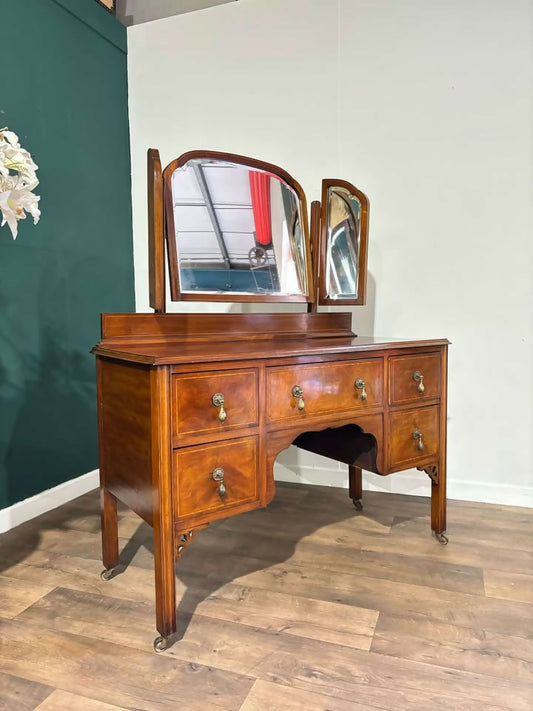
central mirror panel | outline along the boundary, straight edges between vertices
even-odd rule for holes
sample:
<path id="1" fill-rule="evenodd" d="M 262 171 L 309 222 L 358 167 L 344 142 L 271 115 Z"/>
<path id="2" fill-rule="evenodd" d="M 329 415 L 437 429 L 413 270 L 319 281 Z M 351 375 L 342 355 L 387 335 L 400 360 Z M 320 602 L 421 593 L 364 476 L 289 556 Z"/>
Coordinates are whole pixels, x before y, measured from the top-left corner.
<path id="1" fill-rule="evenodd" d="M 248 158 L 227 154 L 193 152 L 186 154 L 169 165 L 164 172 L 166 230 L 169 257 L 172 299 L 185 299 L 235 301 L 271 300 L 284 301 L 309 301 L 311 292 L 311 274 L 305 197 L 299 185 L 286 173 L 278 167 Z"/>

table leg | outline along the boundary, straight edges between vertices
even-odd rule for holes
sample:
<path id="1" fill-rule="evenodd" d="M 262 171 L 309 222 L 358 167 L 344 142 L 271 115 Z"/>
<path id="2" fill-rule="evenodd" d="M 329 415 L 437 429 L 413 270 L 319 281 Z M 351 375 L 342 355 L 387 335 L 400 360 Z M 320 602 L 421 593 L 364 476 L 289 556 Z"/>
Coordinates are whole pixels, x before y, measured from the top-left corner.
<path id="1" fill-rule="evenodd" d="M 157 516 L 154 520 L 154 556 L 155 578 L 156 628 L 161 636 L 156 638 L 154 642 L 154 650 L 160 652 L 167 648 L 171 643 L 169 639 L 176 631 L 176 606 L 175 593 L 176 589 L 175 572 L 175 558 L 172 531 L 167 530 Z"/>
<path id="2" fill-rule="evenodd" d="M 107 580 L 113 577 L 114 570 L 118 565 L 119 556 L 118 539 L 117 501 L 115 496 L 110 493 L 105 487 L 101 487 L 101 519 L 102 541 L 102 557 L 104 569 L 101 575 L 103 579 Z"/>
<path id="3" fill-rule="evenodd" d="M 444 534 L 447 525 L 446 518 L 446 466 L 442 464 L 434 468 L 435 472 L 434 476 L 430 475 L 432 480 L 431 495 L 431 527 L 439 541 L 444 544 L 448 543 L 448 538 Z"/>
<path id="4" fill-rule="evenodd" d="M 349 465 L 348 472 L 349 470 L 349 495 L 353 502 L 356 509 L 361 511 L 363 507 L 362 502 L 362 471 L 360 467 L 353 465 Z"/>

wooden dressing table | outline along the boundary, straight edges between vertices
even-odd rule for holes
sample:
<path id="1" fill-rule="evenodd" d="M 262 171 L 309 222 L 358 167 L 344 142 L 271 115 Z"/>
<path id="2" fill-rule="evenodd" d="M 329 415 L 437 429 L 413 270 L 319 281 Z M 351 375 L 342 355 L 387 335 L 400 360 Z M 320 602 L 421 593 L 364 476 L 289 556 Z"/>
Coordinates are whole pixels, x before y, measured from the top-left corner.
<path id="1" fill-rule="evenodd" d="M 153 527 L 156 593 L 156 652 L 168 647 L 176 630 L 175 564 L 198 532 L 215 520 L 267 505 L 275 494 L 273 471 L 276 455 L 291 444 L 349 464 L 349 495 L 358 509 L 362 508 L 361 467 L 383 475 L 417 466 L 431 478 L 431 527 L 440 542 L 446 543 L 446 418 L 447 340 L 395 341 L 353 335 L 350 313 L 318 313 L 315 303 L 351 304 L 364 302 L 368 202 L 364 194 L 345 181 L 324 181 L 322 203 L 312 203 L 310 238 L 307 231 L 305 197 L 298 183 L 278 167 L 238 156 L 205 152 L 187 153 L 162 172 L 157 151 L 148 153 L 151 305 L 155 314 L 102 314 L 102 339 L 95 348 L 97 367 L 104 579 L 111 579 L 118 565 L 117 498 Z M 302 302 L 308 305 L 306 313 L 174 314 L 165 312 L 165 238 L 172 299 L 248 301 L 257 300 Z M 211 219 L 218 262 L 188 240 L 186 227 L 192 216 Z M 248 210 L 239 217 L 255 226 L 246 264 L 242 263 L 243 232 L 224 231 L 225 209 Z M 229 209 L 220 196 L 233 182 L 251 198 L 249 206 L 239 197 Z M 216 187 L 216 175 L 233 167 L 240 171 Z M 276 237 L 273 226 L 281 219 L 285 243 Z M 227 292 L 219 290 L 220 278 L 227 280 Z M 231 291 L 234 268 L 239 289 Z M 243 181 L 242 170 L 255 174 Z M 252 291 L 241 290 L 246 278 Z M 346 201 L 335 208 L 337 195 Z M 291 287 L 290 293 L 282 293 L 284 284 Z M 267 205 L 261 216 L 257 204 Z M 339 249 L 334 255 L 333 236 Z"/>

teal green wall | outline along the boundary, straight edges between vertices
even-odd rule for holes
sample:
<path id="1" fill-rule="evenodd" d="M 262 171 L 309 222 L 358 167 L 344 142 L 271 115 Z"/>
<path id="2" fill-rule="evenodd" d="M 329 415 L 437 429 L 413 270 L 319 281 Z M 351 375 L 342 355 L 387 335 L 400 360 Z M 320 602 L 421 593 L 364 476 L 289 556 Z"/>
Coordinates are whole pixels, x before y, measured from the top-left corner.
<path id="1" fill-rule="evenodd" d="M 38 167 L 41 220 L 35 227 L 31 218 L 19 222 L 19 236 L 14 243 L 7 225 L 0 229 L 0 509 L 98 467 L 93 345 L 99 338 L 100 312 L 134 311 L 133 260 L 129 142 L 127 104 L 126 32 L 119 22 L 93 0 L 0 0 L 0 44 L 3 56 L 0 77 L 0 127 L 7 126 L 18 135 L 22 146 L 30 151 Z"/>

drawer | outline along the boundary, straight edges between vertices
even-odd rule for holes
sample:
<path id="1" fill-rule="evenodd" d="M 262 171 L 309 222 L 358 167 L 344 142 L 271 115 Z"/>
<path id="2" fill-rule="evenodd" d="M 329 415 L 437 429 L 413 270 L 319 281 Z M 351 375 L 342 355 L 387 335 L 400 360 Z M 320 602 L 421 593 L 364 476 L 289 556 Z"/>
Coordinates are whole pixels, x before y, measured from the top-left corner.
<path id="1" fill-rule="evenodd" d="M 270 422 L 276 422 L 304 417 L 308 415 L 320 415 L 333 412 L 338 413 L 353 410 L 362 410 L 381 405 L 383 400 L 383 359 L 377 358 L 347 362 L 337 362 L 269 368 L 267 372 L 267 414 Z M 301 398 L 294 390 L 297 386 L 302 392 Z"/>
<path id="2" fill-rule="evenodd" d="M 389 447 L 390 469 L 401 468 L 408 468 L 416 465 L 417 461 L 421 461 L 436 455 L 439 450 L 439 406 L 432 406 L 423 408 L 393 412 L 389 413 Z"/>
<path id="3" fill-rule="evenodd" d="M 173 475 L 176 483 L 174 489 L 175 493 L 174 504 L 175 517 L 181 518 L 228 508 L 258 499 L 257 466 L 257 437 L 247 437 L 206 445 L 196 446 L 175 450 L 173 454 Z M 222 486 L 226 489 L 222 496 L 219 492 Z"/>
<path id="4" fill-rule="evenodd" d="M 396 356 L 390 358 L 390 404 L 399 404 L 439 398 L 441 393 L 441 359 L 438 353 L 409 356 Z"/>
<path id="5" fill-rule="evenodd" d="M 246 370 L 181 374 L 173 376 L 172 387 L 173 435 L 202 434 L 224 431 L 246 426 L 252 426 L 258 424 L 258 369 L 251 368 Z M 220 407 L 213 403 L 213 398 L 217 395 L 223 395 L 223 413 Z"/>

